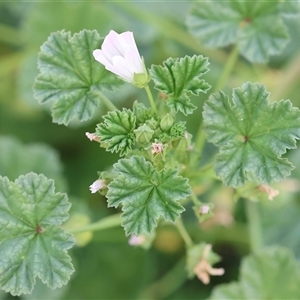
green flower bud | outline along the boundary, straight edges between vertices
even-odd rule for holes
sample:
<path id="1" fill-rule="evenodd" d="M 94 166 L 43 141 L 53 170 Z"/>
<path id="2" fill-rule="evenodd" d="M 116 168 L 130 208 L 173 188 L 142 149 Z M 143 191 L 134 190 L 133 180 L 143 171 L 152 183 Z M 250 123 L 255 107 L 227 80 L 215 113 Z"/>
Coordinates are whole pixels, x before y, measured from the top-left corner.
<path id="1" fill-rule="evenodd" d="M 177 144 L 176 150 L 179 152 L 186 152 L 189 148 L 191 144 L 191 138 L 192 136 L 190 134 L 186 133 L 186 135 L 184 137 L 180 138 Z"/>
<path id="2" fill-rule="evenodd" d="M 134 76 L 132 84 L 137 87 L 139 88 L 143 88 L 147 85 L 150 80 L 150 77 L 146 70 L 145 73 L 140 73 L 138 74 L 134 73 Z"/>
<path id="3" fill-rule="evenodd" d="M 160 124 L 160 128 L 164 131 L 168 131 L 172 126 L 174 122 L 174 118 L 168 113 L 161 119 Z"/>
<path id="4" fill-rule="evenodd" d="M 171 131 L 170 129 L 170 133 L 173 138 L 182 137 L 183 137 L 186 131 L 186 128 L 185 123 L 187 122 L 180 121 L 178 122 L 172 126 Z"/>
<path id="5" fill-rule="evenodd" d="M 155 119 L 152 118 L 148 120 L 147 119 L 146 124 L 149 128 L 150 126 L 150 129 L 156 130 L 158 126 L 157 122 L 158 123 Z"/>
<path id="6" fill-rule="evenodd" d="M 145 144 L 149 143 L 151 141 L 154 131 L 148 126 L 144 124 L 144 125 L 141 126 L 137 128 L 134 132 L 136 136 L 136 140 L 138 143 Z"/>

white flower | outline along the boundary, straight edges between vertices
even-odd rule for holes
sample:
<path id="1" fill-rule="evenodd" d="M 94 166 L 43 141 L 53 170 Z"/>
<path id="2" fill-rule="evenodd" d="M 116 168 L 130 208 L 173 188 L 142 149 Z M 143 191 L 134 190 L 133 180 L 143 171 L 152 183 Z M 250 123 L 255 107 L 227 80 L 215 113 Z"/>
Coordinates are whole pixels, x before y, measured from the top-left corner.
<path id="1" fill-rule="evenodd" d="M 105 180 L 101 179 L 96 180 L 95 182 L 93 182 L 92 186 L 91 184 L 89 188 L 91 192 L 91 193 L 95 193 L 101 189 L 106 188 L 106 184 Z"/>
<path id="2" fill-rule="evenodd" d="M 143 61 L 140 55 L 135 42 L 132 32 L 126 32 L 119 34 L 112 30 L 111 30 L 104 40 L 102 45 L 102 49 L 98 49 L 93 51 L 93 55 L 96 60 L 105 66 L 105 68 L 118 76 L 125 81 L 133 84 L 139 87 L 144 87 L 147 83 L 149 81 L 149 77 Z"/>

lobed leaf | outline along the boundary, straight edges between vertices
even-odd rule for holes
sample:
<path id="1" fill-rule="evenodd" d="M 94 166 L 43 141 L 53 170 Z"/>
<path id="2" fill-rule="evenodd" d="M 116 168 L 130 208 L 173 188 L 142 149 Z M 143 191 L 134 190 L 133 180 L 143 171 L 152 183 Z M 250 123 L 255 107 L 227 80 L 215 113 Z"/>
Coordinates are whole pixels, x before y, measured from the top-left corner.
<path id="1" fill-rule="evenodd" d="M 293 168 L 293 165 L 286 159 L 281 157 L 286 151 L 286 149 L 291 149 L 296 147 L 296 139 L 300 139 L 300 112 L 298 108 L 292 106 L 292 103 L 288 100 L 282 100 L 279 102 L 269 103 L 268 99 L 269 94 L 263 85 L 248 82 L 241 87 L 233 90 L 233 98 L 230 99 L 221 91 L 210 96 L 209 100 L 205 103 L 203 113 L 205 130 L 209 141 L 220 147 L 220 151 L 216 158 L 215 170 L 218 176 L 223 180 L 225 184 L 235 187 L 243 185 L 248 178 L 250 172 L 263 183 L 268 183 L 281 180 L 288 176 Z"/>
<path id="2" fill-rule="evenodd" d="M 213 48 L 227 46 L 231 44 L 236 43 L 242 56 L 252 62 L 264 62 L 268 61 L 270 55 L 280 54 L 289 41 L 289 36 L 284 22 L 283 15 L 286 14 L 290 15 L 299 13 L 300 9 L 299 2 L 285 1 L 274 1 L 264 2 L 262 1 L 250 2 L 246 0 L 238 1 L 231 0 L 220 2 L 217 8 L 214 1 L 207 1 L 194 3 L 188 16 L 187 21 L 187 25 L 191 34 L 200 40 L 205 46 Z"/>
<path id="3" fill-rule="evenodd" d="M 70 207 L 65 194 L 55 193 L 53 180 L 48 180 L 45 176 L 30 173 L 24 176 L 21 176 L 13 182 L 10 182 L 7 177 L 0 177 L 0 287 L 13 295 L 27 294 L 31 292 L 35 283 L 37 276 L 52 289 L 58 288 L 67 283 L 71 275 L 74 271 L 67 249 L 71 248 L 74 244 L 74 240 L 71 234 L 67 233 L 59 226 L 68 219 L 68 211 Z"/>
<path id="4" fill-rule="evenodd" d="M 300 287 L 299 283 L 300 279 L 299 265 L 295 258 L 288 249 L 279 247 L 265 248 L 259 252 L 244 259 L 242 263 L 240 278 L 238 282 L 220 285 L 214 289 L 209 299 L 214 299 L 231 300 L 235 299 L 239 300 L 254 299 L 298 299 L 300 294 Z"/>
<path id="5" fill-rule="evenodd" d="M 100 103 L 99 92 L 108 89 L 112 89 L 116 87 L 120 84 L 120 80 L 115 76 L 109 72 L 100 64 L 94 60 L 92 53 L 101 43 L 101 39 L 98 33 L 94 30 L 84 30 L 71 36 L 70 32 L 61 31 L 52 33 L 48 39 L 41 47 L 38 59 L 38 67 L 40 72 L 35 81 L 34 88 L 34 97 L 42 104 L 53 100 L 52 114 L 54 122 L 67 125 L 72 120 L 76 118 L 80 121 L 85 121 L 91 118 L 94 112 L 98 107 Z"/>
<path id="6" fill-rule="evenodd" d="M 163 66 L 152 65 L 150 72 L 151 77 L 154 81 L 156 89 L 167 94 L 168 97 L 166 101 L 168 106 L 177 112 L 180 111 L 186 115 L 191 113 L 197 108 L 192 103 L 189 96 L 191 95 L 199 95 L 200 91 L 205 93 L 210 89 L 210 85 L 200 78 L 203 75 L 208 72 L 208 59 L 201 56 L 194 55 L 193 57 L 186 56 L 183 58 L 178 59 L 170 58 L 163 62 Z"/>
<path id="7" fill-rule="evenodd" d="M 101 142 L 107 145 L 107 150 L 113 152 L 120 152 L 120 155 L 123 156 L 127 154 L 127 152 L 131 150 L 133 145 L 135 141 L 135 136 L 134 131 L 136 122 L 136 118 L 131 110 L 127 109 L 123 109 L 122 111 L 118 110 L 112 111 L 103 117 L 104 118 L 104 122 L 97 125 L 96 131 L 96 135 L 101 138 Z"/>
<path id="8" fill-rule="evenodd" d="M 121 159 L 114 166 L 113 170 L 116 174 L 115 179 L 109 184 L 107 193 L 108 205 L 116 207 L 121 204 L 123 205 L 122 223 L 125 229 L 127 235 L 132 234 L 136 234 L 151 233 L 156 225 L 156 222 L 159 217 L 163 217 L 165 220 L 174 222 L 179 215 L 185 210 L 178 202 L 178 200 L 186 198 L 192 193 L 187 179 L 179 176 L 177 171 L 172 169 L 164 169 L 159 171 L 148 161 L 143 157 L 139 156 L 133 156 L 129 159 Z"/>

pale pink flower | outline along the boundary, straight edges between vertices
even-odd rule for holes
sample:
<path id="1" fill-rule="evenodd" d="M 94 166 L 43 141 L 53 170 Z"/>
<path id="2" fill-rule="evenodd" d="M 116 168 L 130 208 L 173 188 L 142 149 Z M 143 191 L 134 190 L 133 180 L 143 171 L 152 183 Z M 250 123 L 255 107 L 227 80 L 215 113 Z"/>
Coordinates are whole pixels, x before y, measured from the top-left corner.
<path id="1" fill-rule="evenodd" d="M 99 142 L 100 141 L 100 137 L 96 136 L 96 134 L 95 133 L 91 133 L 87 132 L 85 133 L 87 137 L 90 141 L 95 141 Z"/>
<path id="2" fill-rule="evenodd" d="M 207 205 L 202 205 L 201 207 L 200 205 L 199 212 L 199 213 L 203 215 L 204 214 L 208 214 L 208 213 L 210 209 L 211 208 Z"/>
<path id="3" fill-rule="evenodd" d="M 119 34 L 112 30 L 111 30 L 104 40 L 101 49 L 94 50 L 93 53 L 94 58 L 99 62 L 104 65 L 106 69 L 115 74 L 123 80 L 127 82 L 132 83 L 138 85 L 139 81 L 145 81 L 139 84 L 145 85 L 149 80 L 147 71 L 144 64 L 143 60 L 140 55 L 134 39 L 133 33 L 128 31 L 123 33 Z M 146 76 L 140 76 L 138 80 L 137 76 L 135 79 L 135 74 L 143 74 Z"/>
<path id="4" fill-rule="evenodd" d="M 209 284 L 210 280 L 210 275 L 216 276 L 220 276 L 224 274 L 225 270 L 222 268 L 213 268 L 209 262 L 208 261 L 208 257 L 209 253 L 211 250 L 211 244 L 207 244 L 204 249 L 203 252 L 202 257 L 198 264 L 194 267 L 194 272 L 201 281 L 205 284 Z"/>
<path id="5" fill-rule="evenodd" d="M 146 237 L 142 235 L 132 235 L 129 240 L 129 242 L 128 240 L 129 245 L 134 246 L 139 246 L 145 243 L 146 239 Z"/>
<path id="6" fill-rule="evenodd" d="M 154 143 L 156 142 L 152 143 L 151 148 L 152 154 L 157 154 L 162 152 L 163 150 L 163 144 L 161 143 Z"/>
<path id="7" fill-rule="evenodd" d="M 270 186 L 265 184 L 261 184 L 258 188 L 261 192 L 266 193 L 268 195 L 268 199 L 272 201 L 274 197 L 276 197 L 279 193 L 279 191 L 275 189 L 274 189 Z"/>
<path id="8" fill-rule="evenodd" d="M 101 189 L 102 189 L 106 188 L 106 184 L 105 180 L 101 179 L 96 180 L 95 182 L 93 182 L 92 186 L 91 184 L 89 188 L 91 192 L 91 193 L 95 193 Z"/>

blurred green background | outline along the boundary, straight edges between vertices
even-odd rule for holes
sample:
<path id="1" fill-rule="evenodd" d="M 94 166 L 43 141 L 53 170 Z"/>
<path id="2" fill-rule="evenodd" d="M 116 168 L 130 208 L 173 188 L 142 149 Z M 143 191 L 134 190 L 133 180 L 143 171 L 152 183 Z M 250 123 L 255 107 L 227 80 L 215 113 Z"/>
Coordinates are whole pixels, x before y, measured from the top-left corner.
<path id="1" fill-rule="evenodd" d="M 100 148 L 97 143 L 90 142 L 85 136 L 86 131 L 93 132 L 105 111 L 102 107 L 91 121 L 82 124 L 74 122 L 68 127 L 52 123 L 49 106 L 39 106 L 33 97 L 32 86 L 37 72 L 37 57 L 39 48 L 51 32 L 64 29 L 73 33 L 86 29 L 96 29 L 103 37 L 112 29 L 118 32 L 133 31 L 138 47 L 147 67 L 161 63 L 169 57 L 181 57 L 186 55 L 201 54 L 209 57 L 211 71 L 204 77 L 212 86 L 216 83 L 227 59 L 230 48 L 215 50 L 205 48 L 188 33 L 185 24 L 186 16 L 193 1 L 129 2 L 122 1 L 76 2 L 69 1 L 39 2 L 12 1 L 0 3 L 0 175 L 7 176 L 12 180 L 30 171 L 41 172 L 56 181 L 57 189 L 68 193 L 72 206 L 71 221 L 83 224 L 115 213 L 114 209 L 107 209 L 105 198 L 90 193 L 88 187 L 97 177 L 97 171 L 104 170 L 117 161 L 118 157 Z M 184 244 L 175 228 L 169 224 L 162 224 L 157 231 L 157 236 L 150 251 L 130 246 L 122 228 L 117 228 L 78 236 L 83 245 L 75 247 L 71 251 L 76 271 L 68 286 L 53 292 L 38 282 L 33 295 L 22 296 L 22 299 L 206 299 L 215 285 L 237 279 L 240 259 L 249 252 L 249 246 L 243 200 L 234 203 L 232 189 L 225 187 L 218 181 L 201 184 L 201 201 L 212 201 L 216 205 L 215 217 L 199 227 L 190 206 L 183 215 L 183 219 L 194 240 L 212 243 L 214 251 L 223 258 L 217 266 L 226 268 L 225 276 L 212 278 L 210 285 L 206 286 L 197 279 L 186 280 Z M 265 84 L 272 100 L 291 99 L 294 105 L 300 106 L 300 21 L 296 19 L 286 19 L 291 37 L 291 41 L 282 54 L 272 58 L 268 65 L 252 65 L 243 59 L 239 60 L 225 88 L 226 93 L 248 81 L 255 81 Z M 281 244 L 291 249 L 300 260 L 300 195 L 299 188 L 300 168 L 299 149 L 287 154 L 297 168 L 289 179 L 275 186 L 282 193 L 272 202 L 265 201 L 259 206 L 263 217 L 264 241 L 266 245 Z M 119 92 L 106 95 L 119 107 L 130 107 L 135 99 L 146 99 L 144 92 L 125 84 Z M 202 104 L 209 95 L 202 95 L 192 100 L 199 108 L 188 119 L 188 130 L 195 134 L 201 119 Z M 217 151 L 210 145 L 205 146 L 204 161 Z M 17 298 L 0 292 L 0 299 L 12 299 Z"/>

